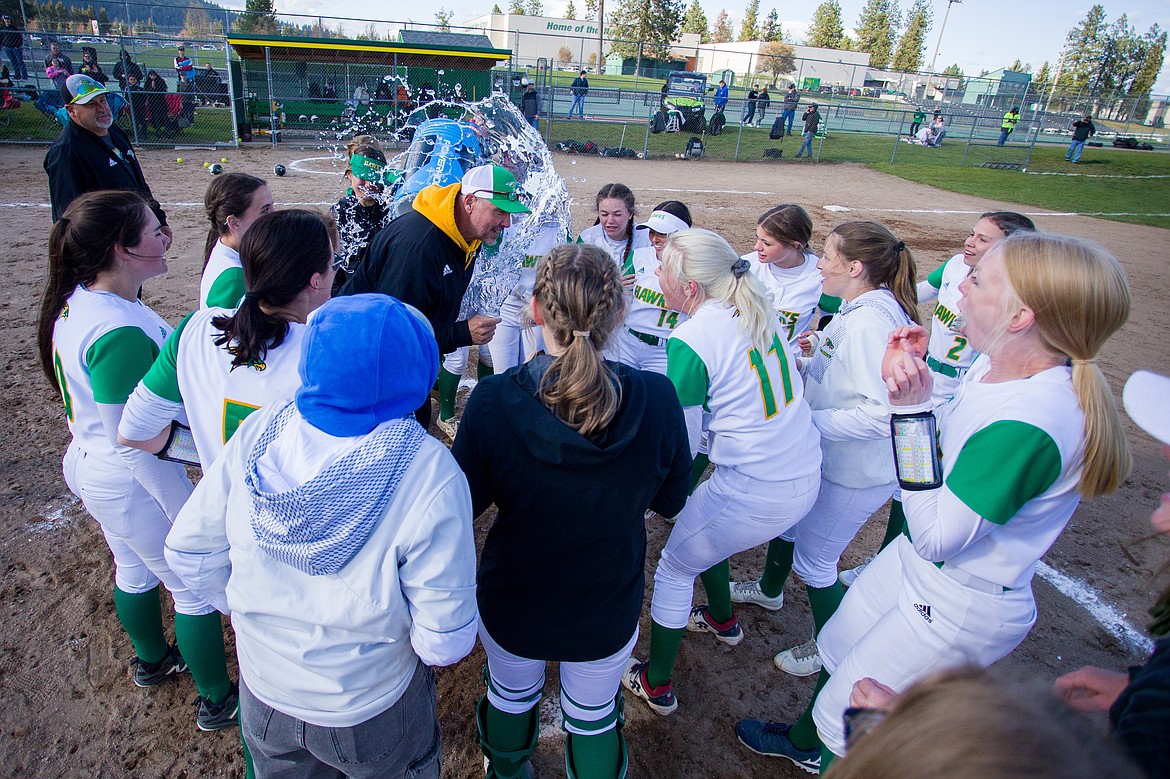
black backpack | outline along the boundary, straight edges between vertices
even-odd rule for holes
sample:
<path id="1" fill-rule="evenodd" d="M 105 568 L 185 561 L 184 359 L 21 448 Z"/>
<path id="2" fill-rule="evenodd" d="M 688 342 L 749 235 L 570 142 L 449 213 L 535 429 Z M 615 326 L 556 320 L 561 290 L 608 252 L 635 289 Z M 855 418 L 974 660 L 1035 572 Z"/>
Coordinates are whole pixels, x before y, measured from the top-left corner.
<path id="1" fill-rule="evenodd" d="M 688 158 L 700 158 L 703 156 L 704 146 L 702 139 L 697 136 L 692 136 L 687 142 L 684 155 Z"/>
<path id="2" fill-rule="evenodd" d="M 769 138 L 773 140 L 778 140 L 784 137 L 784 120 L 783 113 L 775 119 L 770 131 Z"/>
<path id="3" fill-rule="evenodd" d="M 721 111 L 714 115 L 710 121 L 708 129 L 708 134 L 712 136 L 718 136 L 723 132 L 726 122 L 726 118 L 723 112 Z"/>

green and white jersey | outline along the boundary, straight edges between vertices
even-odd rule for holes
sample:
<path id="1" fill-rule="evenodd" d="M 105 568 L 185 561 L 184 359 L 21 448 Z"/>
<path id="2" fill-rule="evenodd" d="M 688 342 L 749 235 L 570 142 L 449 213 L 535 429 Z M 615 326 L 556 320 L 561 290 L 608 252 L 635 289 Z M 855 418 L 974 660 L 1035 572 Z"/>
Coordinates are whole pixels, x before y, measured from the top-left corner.
<path id="1" fill-rule="evenodd" d="M 289 332 L 279 347 L 269 348 L 263 361 L 232 369 L 232 355 L 227 348 L 213 343 L 222 333 L 212 323 L 214 317 L 231 315 L 231 310 L 210 307 L 190 314 L 167 340 L 158 357 L 145 375 L 133 399 L 135 416 L 151 412 L 156 417 L 148 429 L 161 430 L 175 417 L 161 418 L 164 404 L 151 403 L 149 395 L 139 405 L 139 395 L 144 389 L 171 405 L 183 404 L 202 466 L 209 467 L 239 426 L 251 413 L 273 401 L 292 397 L 301 384 L 298 370 L 306 325 L 289 322 Z"/>
<path id="2" fill-rule="evenodd" d="M 941 530 L 920 526 L 914 536 L 939 532 L 962 538 L 960 551 L 946 555 L 943 568 L 956 567 L 972 575 L 1015 590 L 1028 586 L 1036 566 L 1063 529 L 1079 503 L 1077 488 L 1081 476 L 1084 417 L 1071 381 L 1071 368 L 1060 366 L 1021 380 L 985 384 L 991 361 L 981 357 L 964 378 L 953 401 L 939 411 L 939 439 L 944 475 L 944 488 L 932 492 L 940 507 L 933 520 Z M 923 499 L 907 491 L 906 501 Z M 916 507 L 908 502 L 906 506 L 908 517 Z"/>
<path id="3" fill-rule="evenodd" d="M 936 291 L 928 348 L 928 356 L 934 361 L 929 363 L 933 371 L 934 388 L 933 395 L 942 402 L 949 400 L 957 388 L 963 372 L 971 366 L 978 354 L 968 343 L 967 338 L 955 330 L 956 318 L 959 314 L 958 303 L 962 296 L 959 290 L 959 286 L 971 269 L 964 261 L 964 255 L 960 252 L 927 276 L 927 284 Z M 920 302 L 924 301 L 924 296 L 920 294 Z"/>
<path id="4" fill-rule="evenodd" d="M 246 291 L 240 257 L 237 251 L 217 241 L 212 250 L 200 280 L 200 309 L 215 307 L 236 309 Z"/>
<path id="5" fill-rule="evenodd" d="M 627 241 L 623 239 L 619 241 L 614 241 L 609 238 L 601 224 L 596 224 L 583 231 L 578 235 L 577 241 L 597 246 L 603 249 L 612 257 L 624 276 L 634 272 L 633 263 L 633 254 L 637 249 L 651 246 L 647 230 L 633 229 L 633 239 L 630 243 L 630 251 L 623 257 Z"/>
<path id="6" fill-rule="evenodd" d="M 660 264 L 655 247 L 649 246 L 636 249 L 633 255 L 632 263 L 635 280 L 632 299 L 629 305 L 625 322 L 627 327 L 638 332 L 663 338 L 668 338 L 673 330 L 688 318 L 686 314 L 668 308 L 656 272 Z"/>
<path id="7" fill-rule="evenodd" d="M 86 454 L 119 460 L 102 423 L 97 404 L 123 405 L 138 382 L 152 365 L 172 327 L 141 301 L 129 301 L 111 292 L 91 290 L 79 285 L 69 297 L 53 328 L 53 363 L 70 430 L 74 440 Z"/>
<path id="8" fill-rule="evenodd" d="M 793 268 L 779 268 L 773 264 L 760 262 L 755 251 L 741 257 L 751 263 L 751 272 L 762 283 L 772 300 L 785 338 L 790 348 L 799 353 L 798 336 L 809 329 L 822 297 L 822 277 L 817 265 L 819 258 L 811 253 L 806 253 L 802 264 Z"/>
<path id="9" fill-rule="evenodd" d="M 741 328 L 736 308 L 708 299 L 686 322 L 680 323 L 667 342 L 667 374 L 675 386 L 684 410 L 701 408 L 710 414 L 708 429 L 711 435 L 710 462 L 763 481 L 781 481 L 817 474 L 821 465 L 820 438 L 814 425 L 795 360 L 777 330 L 769 349 L 763 352 L 751 344 Z"/>

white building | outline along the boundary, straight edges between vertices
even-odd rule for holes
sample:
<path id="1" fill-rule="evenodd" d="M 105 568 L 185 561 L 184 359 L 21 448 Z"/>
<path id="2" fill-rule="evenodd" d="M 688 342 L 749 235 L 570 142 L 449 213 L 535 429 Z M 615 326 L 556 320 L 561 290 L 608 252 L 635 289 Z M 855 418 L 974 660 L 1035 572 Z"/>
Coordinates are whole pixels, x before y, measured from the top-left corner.
<path id="1" fill-rule="evenodd" d="M 490 13 L 465 22 L 464 27 L 481 30 L 489 37 L 494 47 L 512 50 L 515 65 L 519 67 L 534 65 L 541 59 L 547 60 L 551 66 L 578 69 L 593 67 L 608 54 L 609 44 L 605 42 L 604 51 L 599 55 L 599 30 L 596 21 L 583 21 L 551 17 Z M 566 61 L 561 59 L 562 47 L 570 52 L 570 59 Z"/>
<path id="2" fill-rule="evenodd" d="M 861 52 L 845 51 L 798 45 L 794 47 L 795 68 L 786 79 L 805 89 L 815 89 L 819 86 L 838 86 L 848 88 L 861 88 L 867 79 L 870 54 Z M 716 75 L 732 71 L 736 86 L 743 86 L 749 81 L 762 81 L 762 77 L 757 74 L 761 67 L 761 50 L 765 44 L 760 40 L 697 45 L 690 56 L 695 57 L 695 71 Z"/>

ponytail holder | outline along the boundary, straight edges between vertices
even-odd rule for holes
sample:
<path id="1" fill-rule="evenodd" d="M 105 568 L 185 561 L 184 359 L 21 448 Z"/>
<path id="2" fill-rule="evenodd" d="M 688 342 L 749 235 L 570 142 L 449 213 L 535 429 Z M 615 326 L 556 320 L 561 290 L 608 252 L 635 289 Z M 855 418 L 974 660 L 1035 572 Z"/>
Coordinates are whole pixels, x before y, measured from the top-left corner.
<path id="1" fill-rule="evenodd" d="M 591 335 L 591 331 L 587 330 L 573 330 L 572 332 L 573 336 L 580 338 L 589 339 Z"/>
<path id="2" fill-rule="evenodd" d="M 248 291 L 244 293 L 243 299 L 246 300 L 255 302 L 261 299 L 260 293 L 253 291 Z"/>
<path id="3" fill-rule="evenodd" d="M 740 277 L 749 271 L 751 266 L 750 262 L 741 258 L 734 263 L 731 269 L 733 273 L 737 278 Z"/>
<path id="4" fill-rule="evenodd" d="M 895 253 L 899 253 L 905 250 L 906 246 L 904 242 L 900 241 L 895 244 L 893 248 Z"/>
<path id="5" fill-rule="evenodd" d="M 1074 366 L 1081 365 L 1094 365 L 1098 363 L 1097 358 L 1081 359 L 1074 358 L 1070 358 L 1070 365 Z"/>

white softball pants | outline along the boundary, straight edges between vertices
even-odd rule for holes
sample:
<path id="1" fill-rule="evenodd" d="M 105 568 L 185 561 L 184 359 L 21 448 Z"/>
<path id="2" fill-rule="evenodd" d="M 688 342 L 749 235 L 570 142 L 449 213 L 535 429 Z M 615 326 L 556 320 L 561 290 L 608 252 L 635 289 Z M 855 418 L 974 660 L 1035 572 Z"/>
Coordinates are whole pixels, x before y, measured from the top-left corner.
<path id="1" fill-rule="evenodd" d="M 531 324 L 527 319 L 531 304 L 531 291 L 526 288 L 524 297 L 514 292 L 507 297 L 501 306 L 499 314 L 501 321 L 497 325 L 491 344 L 494 374 L 500 374 L 515 366 L 524 362 L 537 352 L 544 349 L 543 334 L 541 329 Z"/>
<path id="2" fill-rule="evenodd" d="M 118 462 L 109 462 L 82 451 L 75 443 L 71 443 L 63 459 L 63 473 L 69 489 L 81 499 L 87 511 L 99 522 L 115 563 L 115 585 L 122 591 L 131 594 L 147 593 L 161 582 L 173 596 L 176 613 L 195 616 L 211 613 L 215 608 L 191 592 L 170 568 L 164 558 L 165 539 L 171 528 L 171 522 L 152 496 L 136 481 L 127 467 Z"/>
<path id="3" fill-rule="evenodd" d="M 627 644 L 611 656 L 587 662 L 560 662 L 559 669 L 564 730 L 580 736 L 597 735 L 613 728 L 616 721 L 616 700 L 622 677 L 637 640 L 639 631 L 635 628 L 634 634 Z M 489 673 L 487 698 L 493 707 L 507 714 L 522 714 L 536 708 L 543 694 L 547 661 L 523 658 L 507 652 L 491 638 L 481 620 L 479 624 L 479 636 L 486 653 Z"/>
<path id="4" fill-rule="evenodd" d="M 654 576 L 655 583 L 651 606 L 652 620 L 667 628 L 677 629 L 687 626 L 692 603 L 694 580 L 698 575 L 732 555 L 771 540 L 801 520 L 816 501 L 820 481 L 819 474 L 786 481 L 767 482 L 745 476 L 725 467 L 717 467 L 710 478 L 697 488 L 678 517 L 664 548 Z"/>
<path id="5" fill-rule="evenodd" d="M 795 543 L 793 570 L 807 585 L 816 588 L 827 588 L 837 581 L 840 557 L 861 527 L 893 494 L 897 486 L 897 482 L 870 488 L 850 488 L 821 479 L 820 492 L 813 507 L 800 522 L 780 535 L 784 540 Z"/>
<path id="6" fill-rule="evenodd" d="M 662 345 L 655 346 L 648 344 L 632 335 L 627 327 L 621 325 L 615 333 L 605 352 L 606 359 L 619 362 L 635 369 L 644 370 L 666 375 L 667 359 L 664 338 Z"/>
<path id="7" fill-rule="evenodd" d="M 901 536 L 875 557 L 849 589 L 839 609 L 822 630 L 818 638 L 821 661 L 831 677 L 814 704 L 814 719 L 823 744 L 837 755 L 844 755 L 845 744 L 842 718 L 854 683 L 867 676 L 901 692 L 931 673 L 968 664 L 986 667 L 1010 653 L 1026 636 L 1036 621 L 1036 609 L 1031 588 L 996 592 L 970 584 L 963 584 L 919 556 L 906 536 Z"/>
<path id="8" fill-rule="evenodd" d="M 442 366 L 444 370 L 457 375 L 462 376 L 467 367 L 469 360 L 470 347 L 461 347 L 450 353 L 444 357 Z M 479 345 L 479 359 L 486 365 L 493 366 L 492 356 L 487 345 Z"/>

